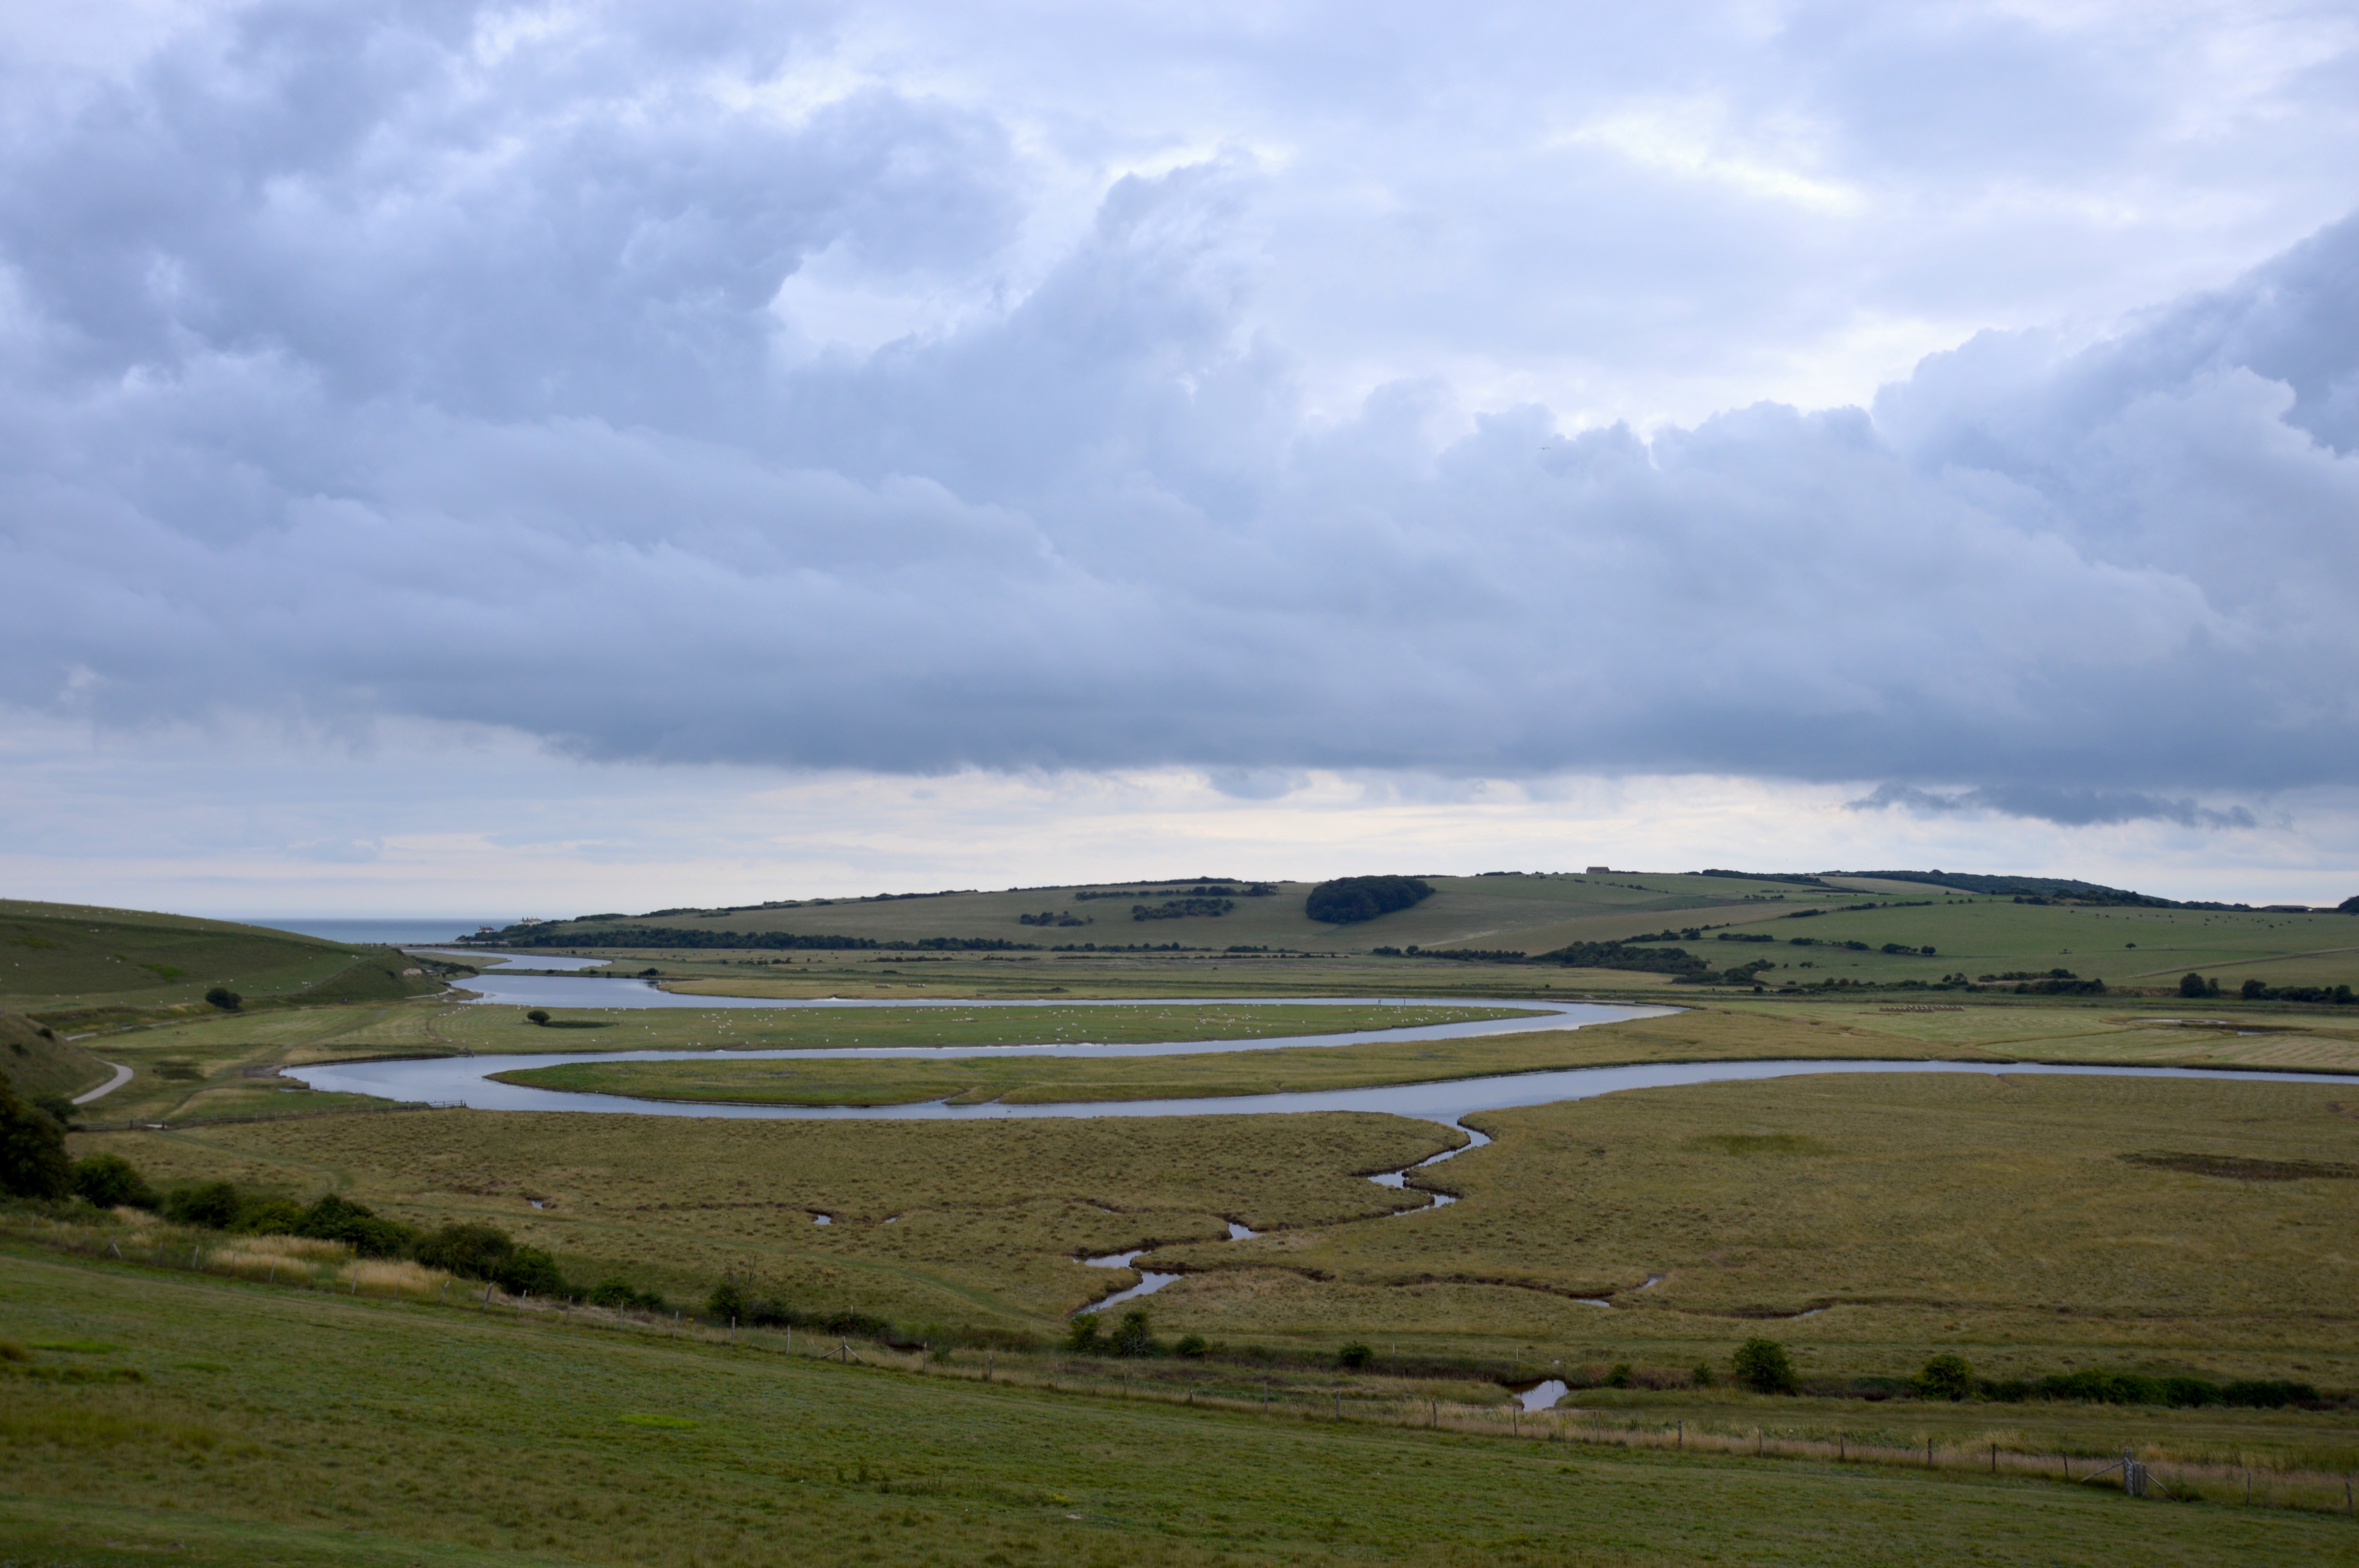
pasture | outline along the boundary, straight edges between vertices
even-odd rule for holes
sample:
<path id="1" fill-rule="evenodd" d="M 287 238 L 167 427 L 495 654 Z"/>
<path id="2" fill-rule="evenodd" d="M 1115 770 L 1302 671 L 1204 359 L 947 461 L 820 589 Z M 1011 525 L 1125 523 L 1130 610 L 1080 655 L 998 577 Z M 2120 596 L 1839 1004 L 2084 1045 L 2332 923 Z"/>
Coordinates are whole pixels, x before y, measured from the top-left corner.
<path id="1" fill-rule="evenodd" d="M 574 1562 L 669 1565 L 855 1562 L 1104 1563 L 1440 1562 L 1836 1564 L 1883 1560 L 1897 1540 L 1925 1564 L 2350 1563 L 2359 1543 L 2347 1519 L 2298 1509 L 2134 1502 L 2114 1492 L 2042 1479 L 1589 1444 L 1318 1418 L 1322 1405 L 1271 1415 L 1148 1399 L 980 1380 L 973 1369 L 839 1366 L 701 1336 L 603 1331 L 554 1314 L 480 1313 L 164 1273 L 1 1248 L 1 1442 L 13 1484 L 0 1498 L 0 1536 L 20 1561 L 86 1563 L 495 1564 Z"/>

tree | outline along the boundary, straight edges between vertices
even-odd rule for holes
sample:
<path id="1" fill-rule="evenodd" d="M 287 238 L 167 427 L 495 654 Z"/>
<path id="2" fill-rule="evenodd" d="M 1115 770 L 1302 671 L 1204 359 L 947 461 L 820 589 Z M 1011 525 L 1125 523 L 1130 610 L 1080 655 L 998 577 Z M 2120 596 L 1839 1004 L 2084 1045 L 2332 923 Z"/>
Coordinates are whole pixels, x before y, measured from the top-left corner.
<path id="1" fill-rule="evenodd" d="M 1181 1337 L 1174 1346 L 1175 1353 L 1182 1357 L 1198 1358 L 1204 1357 L 1209 1351 L 1210 1346 L 1207 1340 L 1201 1335 L 1190 1333 Z"/>
<path id="2" fill-rule="evenodd" d="M 2179 995 L 2184 999 L 2200 999 L 2207 995 L 2206 981 L 2200 974 L 2191 971 L 2183 976 L 2179 985 Z"/>
<path id="3" fill-rule="evenodd" d="M 32 1102 L 36 1108 L 51 1118 L 61 1126 L 70 1130 L 79 1113 L 79 1108 L 70 1098 L 60 1094 L 46 1094 L 36 1097 Z"/>
<path id="4" fill-rule="evenodd" d="M 550 1254 L 531 1247 L 516 1247 L 501 1264 L 494 1279 L 502 1290 L 514 1293 L 531 1293 L 549 1297 L 570 1295 L 571 1290 Z M 738 1315 L 744 1315 L 742 1300 Z"/>
<path id="5" fill-rule="evenodd" d="M 223 1180 L 175 1190 L 164 1199 L 163 1216 L 173 1224 L 204 1228 L 225 1229 L 236 1221 L 242 1204 L 234 1184 Z"/>
<path id="6" fill-rule="evenodd" d="M 75 1195 L 95 1206 L 103 1208 L 127 1206 L 154 1210 L 161 1201 L 138 1171 L 121 1156 L 111 1153 L 97 1153 L 74 1162 L 70 1174 Z"/>
<path id="7" fill-rule="evenodd" d="M 1789 1394 L 1795 1392 L 1796 1379 L 1788 1357 L 1782 1344 L 1757 1336 L 1748 1340 L 1734 1353 L 1732 1363 L 1734 1380 L 1742 1386 L 1765 1394 Z"/>
<path id="8" fill-rule="evenodd" d="M 2354 896 L 2343 901 L 2336 906 L 2338 912 L 2349 914 L 2359 914 L 2359 896 Z"/>
<path id="9" fill-rule="evenodd" d="M 493 1280 L 516 1246 L 504 1231 L 484 1223 L 446 1225 L 417 1242 L 413 1254 L 419 1262 L 462 1277 L 481 1280 Z"/>
<path id="10" fill-rule="evenodd" d="M 1093 1312 L 1082 1312 L 1075 1314 L 1070 1321 L 1065 1343 L 1068 1349 L 1079 1353 L 1085 1353 L 1097 1349 L 1101 1325 L 1099 1314 Z"/>
<path id="11" fill-rule="evenodd" d="M 714 1321 L 734 1323 L 746 1316 L 746 1304 L 743 1292 L 734 1281 L 724 1281 L 712 1291 L 706 1303 L 706 1314 Z"/>
<path id="12" fill-rule="evenodd" d="M 2265 982 L 2257 979 L 2247 979 L 2242 983 L 2241 993 L 2244 1000 L 2264 1000 L 2267 989 Z"/>
<path id="13" fill-rule="evenodd" d="M 545 1010 L 536 1008 L 528 1011 L 525 1016 L 528 1022 L 538 1026 L 547 1026 L 550 1020 L 550 1014 Z"/>
<path id="14" fill-rule="evenodd" d="M 1146 1308 L 1135 1306 L 1125 1312 L 1111 1338 L 1111 1348 L 1117 1357 L 1141 1357 L 1153 1355 L 1158 1348 L 1152 1336 L 1148 1312 Z"/>
<path id="15" fill-rule="evenodd" d="M 37 1198 L 64 1197 L 71 1189 L 71 1167 L 64 1149 L 64 1130 L 53 1117 L 22 1103 L 5 1078 L 0 1078 L 0 1190 L 14 1195 Z"/>
<path id="16" fill-rule="evenodd" d="M 1968 1399 L 1974 1391 L 1975 1381 L 1972 1366 L 1962 1357 L 1951 1352 L 1932 1357 L 1910 1384 L 1911 1391 L 1921 1397 L 1945 1399 L 1954 1401 Z"/>
<path id="17" fill-rule="evenodd" d="M 1690 1374 L 1690 1381 L 1696 1388 L 1711 1388 L 1716 1386 L 1718 1380 L 1715 1370 L 1709 1361 L 1698 1362 Z"/>
<path id="18" fill-rule="evenodd" d="M 216 985 L 206 990 L 203 1000 L 208 1003 L 222 1011 L 237 1011 L 243 1000 L 239 994 L 222 985 Z"/>
<path id="19" fill-rule="evenodd" d="M 1372 1347 L 1364 1342 L 1354 1341 L 1343 1346 L 1337 1355 L 1338 1366 L 1348 1370 L 1358 1370 L 1364 1368 L 1373 1360 L 1374 1353 Z"/>

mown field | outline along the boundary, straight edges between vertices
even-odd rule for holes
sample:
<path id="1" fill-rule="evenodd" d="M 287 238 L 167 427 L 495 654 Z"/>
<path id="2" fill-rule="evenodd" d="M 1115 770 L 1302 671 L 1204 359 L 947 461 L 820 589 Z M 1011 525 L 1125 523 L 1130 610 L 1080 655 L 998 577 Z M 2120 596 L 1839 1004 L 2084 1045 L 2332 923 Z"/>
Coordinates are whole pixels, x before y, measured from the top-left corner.
<path id="1" fill-rule="evenodd" d="M 62 1563 L 498 1564 L 561 1562 L 699 1565 L 844 1562 L 1167 1563 L 1350 1561 L 1830 1564 L 1890 1561 L 1990 1564 L 2339 1563 L 2359 1561 L 2359 1536 L 2346 1519 L 2290 1509 L 2131 1501 L 2112 1491 L 2034 1479 L 1584 1445 L 1214 1411 L 824 1363 L 701 1340 L 598 1331 L 557 1318 L 359 1300 L 37 1255 L 0 1249 L 0 1333 L 24 1358 L 0 1360 L 0 1445 L 12 1484 L 0 1491 L 0 1537 L 16 1561 Z"/>

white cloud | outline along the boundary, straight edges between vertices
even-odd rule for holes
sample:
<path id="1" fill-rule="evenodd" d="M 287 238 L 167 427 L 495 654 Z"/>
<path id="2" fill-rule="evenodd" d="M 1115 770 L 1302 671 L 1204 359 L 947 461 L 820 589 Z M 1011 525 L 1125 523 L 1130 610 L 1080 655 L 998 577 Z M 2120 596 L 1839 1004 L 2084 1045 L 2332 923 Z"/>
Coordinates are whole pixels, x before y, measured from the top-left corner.
<path id="1" fill-rule="evenodd" d="M 1466 782 L 1627 775 L 1782 780 L 1859 830 L 1861 793 L 1953 823 L 1986 809 L 2082 823 L 2239 824 L 2241 805 L 2348 780 L 2359 473 L 2359 223 L 2332 222 L 2349 200 L 2354 30 L 2332 16 L 1817 6 L 1225 9 L 316 5 L 275 0 L 135 30 L 139 57 L 92 62 L 85 35 L 19 40 L 0 178 L 0 702 L 116 738 L 258 722 L 350 742 L 449 725 L 527 737 L 597 765 L 1205 777 L 1234 808 L 1307 810 L 1304 779 L 1419 776 L 1467 809 Z M 333 812 L 277 841 L 394 864 L 401 838 Z"/>

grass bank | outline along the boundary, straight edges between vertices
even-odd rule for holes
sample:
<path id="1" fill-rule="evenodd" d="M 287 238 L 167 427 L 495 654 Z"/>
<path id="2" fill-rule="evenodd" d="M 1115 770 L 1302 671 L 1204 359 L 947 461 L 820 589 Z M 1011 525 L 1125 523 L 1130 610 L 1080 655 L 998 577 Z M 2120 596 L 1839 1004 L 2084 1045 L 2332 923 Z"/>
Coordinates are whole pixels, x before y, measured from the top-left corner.
<path id="1" fill-rule="evenodd" d="M 98 1564 L 148 1561 L 164 1547 L 179 1562 L 728 1564 L 891 1560 L 956 1563 L 1456 1562 L 1476 1553 L 1505 1562 L 1832 1564 L 1884 1559 L 1899 1540 L 1924 1563 L 2330 1563 L 2359 1560 L 2348 1520 L 2284 1509 L 2147 1503 L 2032 1477 L 1543 1441 L 1495 1432 L 1346 1422 L 1109 1398 L 769 1354 L 698 1337 L 602 1332 L 551 1314 L 516 1317 L 175 1275 L 0 1251 L 0 1335 L 32 1348 L 7 1367 L 0 1444 L 16 1485 L 0 1503 L 0 1534 L 14 1552 Z"/>

